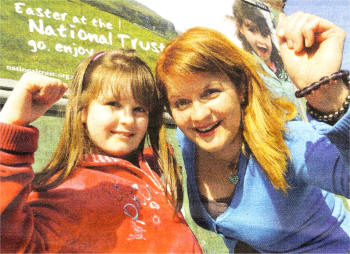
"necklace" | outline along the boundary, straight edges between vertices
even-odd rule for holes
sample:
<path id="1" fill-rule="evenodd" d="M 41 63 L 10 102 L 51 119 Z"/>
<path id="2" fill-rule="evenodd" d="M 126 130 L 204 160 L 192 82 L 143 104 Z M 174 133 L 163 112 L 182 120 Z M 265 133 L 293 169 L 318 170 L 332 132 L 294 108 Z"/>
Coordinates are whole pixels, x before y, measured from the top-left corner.
<path id="1" fill-rule="evenodd" d="M 237 175 L 237 171 L 236 173 L 232 173 L 229 177 L 228 179 L 232 184 L 236 185 L 239 181 L 239 176 Z"/>
<path id="2" fill-rule="evenodd" d="M 230 169 L 232 169 L 232 173 L 228 178 L 229 181 L 234 185 L 236 185 L 239 181 L 238 171 L 238 167 L 239 155 L 235 162 L 232 162 L 229 166 Z"/>

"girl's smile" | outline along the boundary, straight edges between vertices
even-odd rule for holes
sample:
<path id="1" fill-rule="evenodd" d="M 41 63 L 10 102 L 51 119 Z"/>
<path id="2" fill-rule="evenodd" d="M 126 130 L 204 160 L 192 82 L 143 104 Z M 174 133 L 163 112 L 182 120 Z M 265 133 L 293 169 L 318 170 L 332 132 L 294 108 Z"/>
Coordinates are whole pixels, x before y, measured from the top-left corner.
<path id="1" fill-rule="evenodd" d="M 143 106 L 138 104 L 133 97 L 130 89 L 126 89 L 123 93 L 121 93 L 118 99 L 113 98 L 113 95 L 102 100 L 96 99 L 89 104 L 88 109 L 83 111 L 83 121 L 86 125 L 90 138 L 94 144 L 101 152 L 117 156 L 125 156 L 136 150 L 144 137 L 146 133 L 148 125 L 148 111 Z"/>
<path id="2" fill-rule="evenodd" d="M 114 134 L 120 135 L 122 137 L 128 138 L 134 136 L 135 134 L 131 132 L 127 131 L 124 131 L 112 130 L 111 133 Z"/>

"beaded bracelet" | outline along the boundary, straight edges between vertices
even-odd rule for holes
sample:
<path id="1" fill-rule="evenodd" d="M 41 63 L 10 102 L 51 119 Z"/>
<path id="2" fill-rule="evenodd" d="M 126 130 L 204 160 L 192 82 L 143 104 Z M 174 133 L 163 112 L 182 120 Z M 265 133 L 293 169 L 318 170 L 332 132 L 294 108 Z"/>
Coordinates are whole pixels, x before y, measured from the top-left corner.
<path id="1" fill-rule="evenodd" d="M 329 114 L 325 114 L 312 107 L 308 102 L 306 102 L 307 110 L 308 113 L 314 118 L 319 121 L 325 122 L 331 124 L 333 124 L 337 122 L 347 111 L 349 107 L 350 99 L 350 95 L 348 96 L 347 96 L 345 101 L 342 106 L 338 111 Z"/>
<path id="2" fill-rule="evenodd" d="M 349 79 L 349 71 L 347 70 L 341 70 L 338 72 L 336 72 L 329 76 L 322 77 L 319 81 L 315 82 L 308 86 L 300 90 L 298 90 L 295 92 L 295 96 L 298 98 L 304 97 L 304 96 L 309 94 L 313 91 L 318 89 L 320 86 L 330 82 L 330 81 L 342 78 L 345 84 L 349 87 L 349 83 L 348 85 Z"/>

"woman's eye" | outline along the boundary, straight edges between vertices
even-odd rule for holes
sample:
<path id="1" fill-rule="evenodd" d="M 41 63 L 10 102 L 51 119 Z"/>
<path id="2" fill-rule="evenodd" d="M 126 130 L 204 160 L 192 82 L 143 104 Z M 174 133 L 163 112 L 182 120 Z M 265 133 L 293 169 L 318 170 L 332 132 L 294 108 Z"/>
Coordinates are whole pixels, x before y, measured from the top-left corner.
<path id="1" fill-rule="evenodd" d="M 183 108 L 190 103 L 190 101 L 185 99 L 180 99 L 176 101 L 175 100 L 175 104 L 174 102 L 175 107 L 179 109 Z"/>
<path id="2" fill-rule="evenodd" d="M 145 108 L 141 107 L 135 107 L 134 110 L 135 112 L 140 113 L 147 113 L 147 110 Z"/>
<path id="3" fill-rule="evenodd" d="M 217 95 L 220 91 L 219 89 L 207 89 L 207 91 L 206 89 L 202 95 L 202 97 L 209 97 Z"/>

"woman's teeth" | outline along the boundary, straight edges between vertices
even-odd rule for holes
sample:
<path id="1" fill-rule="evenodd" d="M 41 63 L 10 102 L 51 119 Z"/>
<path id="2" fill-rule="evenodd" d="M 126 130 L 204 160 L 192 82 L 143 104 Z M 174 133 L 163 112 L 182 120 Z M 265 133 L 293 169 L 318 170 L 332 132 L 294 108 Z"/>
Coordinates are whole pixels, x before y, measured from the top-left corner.
<path id="1" fill-rule="evenodd" d="M 214 129 L 220 125 L 221 121 L 218 122 L 213 125 L 206 128 L 195 128 L 195 130 L 201 133 L 209 132 L 210 131 Z"/>

